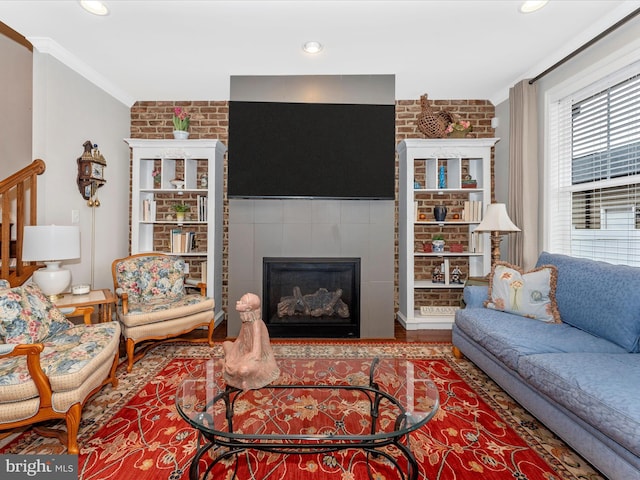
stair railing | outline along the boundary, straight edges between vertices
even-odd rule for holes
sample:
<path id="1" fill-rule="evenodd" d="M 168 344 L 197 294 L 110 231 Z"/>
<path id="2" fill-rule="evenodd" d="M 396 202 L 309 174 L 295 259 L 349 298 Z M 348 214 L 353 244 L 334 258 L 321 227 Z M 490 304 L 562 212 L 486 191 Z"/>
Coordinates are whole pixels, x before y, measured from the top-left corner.
<path id="1" fill-rule="evenodd" d="M 45 163 L 42 159 L 36 159 L 32 163 L 8 177 L 0 181 L 0 278 L 7 279 L 12 287 L 22 285 L 38 267 L 34 264 L 22 262 L 23 233 L 24 225 L 37 225 L 37 176 L 43 174 L 46 168 Z M 14 224 L 15 240 L 11 238 L 12 224 Z"/>

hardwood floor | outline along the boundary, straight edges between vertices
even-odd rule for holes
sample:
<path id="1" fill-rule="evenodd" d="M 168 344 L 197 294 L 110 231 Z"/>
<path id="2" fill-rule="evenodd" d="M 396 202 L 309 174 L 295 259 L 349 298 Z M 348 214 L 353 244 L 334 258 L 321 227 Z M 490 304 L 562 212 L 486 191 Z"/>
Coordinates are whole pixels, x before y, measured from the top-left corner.
<path id="1" fill-rule="evenodd" d="M 394 332 L 395 340 L 410 342 L 451 342 L 451 330 L 405 330 L 396 320 L 394 323 Z M 219 341 L 223 341 L 227 339 L 227 324 L 225 319 L 214 331 L 214 340 Z M 389 340 L 387 339 L 378 339 L 381 340 Z"/>

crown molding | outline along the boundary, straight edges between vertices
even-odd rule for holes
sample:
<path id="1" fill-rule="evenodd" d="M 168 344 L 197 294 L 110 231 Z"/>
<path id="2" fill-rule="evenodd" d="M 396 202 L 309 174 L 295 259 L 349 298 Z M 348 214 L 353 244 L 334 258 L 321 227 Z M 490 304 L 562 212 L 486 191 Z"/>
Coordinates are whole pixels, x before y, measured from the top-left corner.
<path id="1" fill-rule="evenodd" d="M 50 38 L 46 37 L 27 37 L 27 39 L 38 52 L 48 54 L 52 56 L 71 69 L 128 107 L 132 107 L 136 100 L 127 93 L 113 84 L 74 55 Z"/>

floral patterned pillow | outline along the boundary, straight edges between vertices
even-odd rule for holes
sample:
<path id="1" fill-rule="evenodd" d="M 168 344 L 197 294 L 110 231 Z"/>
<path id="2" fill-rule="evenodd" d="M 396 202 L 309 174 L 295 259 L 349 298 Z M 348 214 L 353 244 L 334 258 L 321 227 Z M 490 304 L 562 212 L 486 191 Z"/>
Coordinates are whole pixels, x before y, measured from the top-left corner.
<path id="1" fill-rule="evenodd" d="M 555 293 L 557 281 L 557 268 L 552 265 L 544 265 L 524 274 L 519 268 L 504 262 L 496 262 L 490 277 L 489 290 L 489 299 L 484 303 L 485 307 L 551 323 L 561 323 L 560 315 L 556 304 Z"/>
<path id="2" fill-rule="evenodd" d="M 129 295 L 129 303 L 144 303 L 160 297 L 175 299 L 181 298 L 184 294 L 184 276 L 185 264 L 184 259 L 179 257 L 160 255 L 151 255 L 147 256 L 135 256 L 124 260 L 117 263 L 115 271 L 118 286 Z"/>
<path id="3" fill-rule="evenodd" d="M 0 289 L 0 335 L 6 343 L 22 344 L 37 343 L 49 336 L 74 326 L 51 302 L 35 284 L 27 284 L 22 286 L 9 289 Z"/>

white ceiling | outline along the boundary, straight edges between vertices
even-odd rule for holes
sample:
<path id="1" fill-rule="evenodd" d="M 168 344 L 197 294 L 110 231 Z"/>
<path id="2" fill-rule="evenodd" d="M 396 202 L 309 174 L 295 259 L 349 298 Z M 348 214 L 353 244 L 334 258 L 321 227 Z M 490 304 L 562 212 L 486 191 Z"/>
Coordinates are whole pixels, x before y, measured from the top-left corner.
<path id="1" fill-rule="evenodd" d="M 490 99 L 495 105 L 508 97 L 508 88 L 521 79 L 535 76 L 640 6 L 640 1 L 604 0 L 552 0 L 539 12 L 526 15 L 519 13 L 520 0 L 328 1 L 259 1 L 169 1 L 104 0 L 111 12 L 108 16 L 99 17 L 86 13 L 76 1 L 15 1 L 1 0 L 0 20 L 27 38 L 41 51 L 50 53 L 128 105 L 141 100 L 224 100 L 229 98 L 229 79 L 231 75 L 267 75 L 396 74 L 396 99 L 416 99 L 425 92 L 433 99 Z M 323 52 L 314 56 L 304 54 L 300 46 L 307 40 L 317 40 L 324 44 Z"/>

